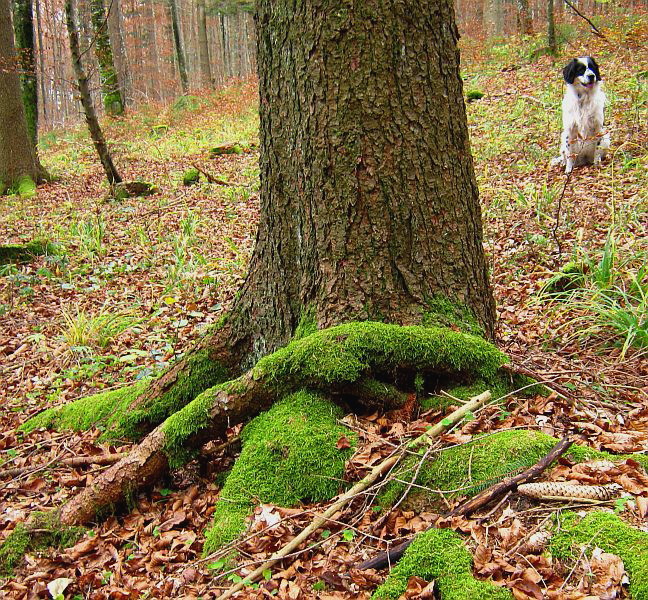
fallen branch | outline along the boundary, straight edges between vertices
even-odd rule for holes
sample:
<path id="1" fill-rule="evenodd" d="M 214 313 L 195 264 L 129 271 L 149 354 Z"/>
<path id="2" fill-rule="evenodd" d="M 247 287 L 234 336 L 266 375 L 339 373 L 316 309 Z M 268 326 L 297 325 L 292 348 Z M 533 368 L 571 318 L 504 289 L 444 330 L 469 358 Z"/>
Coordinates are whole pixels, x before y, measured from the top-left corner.
<path id="1" fill-rule="evenodd" d="M 92 456 L 80 456 L 61 459 L 57 459 L 44 465 L 36 465 L 17 467 L 0 470 L 0 478 L 21 475 L 27 472 L 36 472 L 54 466 L 65 466 L 76 467 L 92 465 L 108 465 L 116 463 L 127 455 L 127 453 L 115 453 L 111 454 L 104 454 Z"/>
<path id="2" fill-rule="evenodd" d="M 206 171 L 196 164 L 192 163 L 191 167 L 193 167 L 202 174 L 203 174 L 209 183 L 212 183 L 225 186 L 233 186 L 237 184 L 231 183 L 224 180 L 216 177 L 212 175 Z"/>
<path id="3" fill-rule="evenodd" d="M 586 21 L 590 26 L 593 32 L 596 35 L 607 41 L 607 39 L 600 31 L 590 19 L 582 13 L 568 0 L 563 0 L 566 5 L 576 14 Z"/>
<path id="4" fill-rule="evenodd" d="M 225 600 L 246 586 L 256 581 L 263 573 L 277 562 L 291 553 L 313 533 L 331 519 L 347 504 L 370 486 L 399 462 L 407 450 L 420 445 L 437 437 L 445 430 L 463 419 L 467 413 L 476 411 L 491 398 L 491 393 L 487 391 L 475 397 L 399 451 L 393 454 L 372 469 L 370 473 L 357 483 L 317 517 L 290 542 L 276 552 L 266 561 L 241 581 L 232 586 L 217 599 Z"/>
<path id="5" fill-rule="evenodd" d="M 467 515 L 512 491 L 516 489 L 518 485 L 531 481 L 536 478 L 557 458 L 567 451 L 573 442 L 565 437 L 558 442 L 547 455 L 530 468 L 515 476 L 503 480 L 466 501 L 445 515 L 446 518 Z M 381 569 L 398 561 L 415 538 L 410 538 L 392 549 L 362 563 L 357 568 L 361 570 L 370 569 Z"/>

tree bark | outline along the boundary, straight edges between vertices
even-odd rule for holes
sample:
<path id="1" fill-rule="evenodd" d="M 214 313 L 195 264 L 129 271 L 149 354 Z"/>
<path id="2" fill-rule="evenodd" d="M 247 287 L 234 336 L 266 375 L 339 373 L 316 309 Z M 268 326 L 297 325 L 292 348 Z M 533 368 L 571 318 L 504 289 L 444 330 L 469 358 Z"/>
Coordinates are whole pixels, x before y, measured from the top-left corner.
<path id="1" fill-rule="evenodd" d="M 189 87 L 185 56 L 182 44 L 181 34 L 177 6 L 177 0 L 168 0 L 171 16 L 172 28 L 174 40 L 175 53 L 181 82 L 182 93 L 186 95 L 189 91 Z"/>
<path id="2" fill-rule="evenodd" d="M 33 138 L 29 132 L 21 91 L 19 75 L 19 62 L 16 52 L 12 25 L 10 0 L 0 0 L 0 194 L 17 184 L 21 178 L 27 177 L 36 183 L 43 181 L 47 178 L 47 174 L 38 161 Z"/>
<path id="3" fill-rule="evenodd" d="M 81 61 L 81 53 L 79 45 L 79 35 L 76 23 L 76 8 L 74 0 L 66 0 L 65 6 L 66 18 L 73 68 L 77 79 L 80 98 L 89 132 L 109 183 L 113 185 L 120 183 L 122 179 L 114 165 L 94 108 L 90 92 L 87 75 Z"/>
<path id="4" fill-rule="evenodd" d="M 348 321 L 371 320 L 403 325 L 424 323 L 432 302 L 440 297 L 473 314 L 488 338 L 493 336 L 495 313 L 483 249 L 480 211 L 467 130 L 452 0 L 424 3 L 413 0 L 367 0 L 350 5 L 342 0 L 290 3 L 285 0 L 259 0 L 256 19 L 260 86 L 261 210 L 257 240 L 248 275 L 225 323 L 206 337 L 198 350 L 207 350 L 210 360 L 236 375 L 248 370 L 259 358 L 288 343 L 299 326 L 322 329 Z M 113 501 L 124 489 L 151 481 L 166 465 L 162 448 L 168 441 L 161 424 L 135 450 L 131 461 L 113 466 L 62 514 L 66 523 L 78 522 L 98 505 Z M 214 388 L 200 397 L 200 407 L 209 414 L 209 430 L 213 435 L 263 409 L 277 397 L 277 386 L 264 386 L 254 369 L 224 389 Z M 171 389 L 190 366 L 194 352 L 153 383 L 136 404 L 148 404 Z M 192 447 L 199 441 L 190 435 L 187 442 Z M 383 367 L 394 374 L 402 366 Z"/>
<path id="5" fill-rule="evenodd" d="M 105 9 L 103 0 L 91 0 L 91 17 L 95 40 L 95 53 L 98 62 L 101 85 L 101 92 L 105 113 L 111 116 L 118 116 L 124 114 L 124 104 L 114 62 Z"/>
<path id="6" fill-rule="evenodd" d="M 284 345 L 292 336 L 302 316 L 311 311 L 319 327 L 327 327 L 345 320 L 380 320 L 399 324 L 420 323 L 431 299 L 442 295 L 472 311 L 488 335 L 493 336 L 495 315 L 482 246 L 481 216 L 468 135 L 452 2 L 435 3 L 370 1 L 352 6 L 338 0 L 299 3 L 293 11 L 284 0 L 279 3 L 262 0 L 257 5 L 257 55 L 260 82 L 261 208 L 259 231 L 248 275 L 231 315 L 229 342 L 244 345 L 251 365 L 262 355 Z"/>

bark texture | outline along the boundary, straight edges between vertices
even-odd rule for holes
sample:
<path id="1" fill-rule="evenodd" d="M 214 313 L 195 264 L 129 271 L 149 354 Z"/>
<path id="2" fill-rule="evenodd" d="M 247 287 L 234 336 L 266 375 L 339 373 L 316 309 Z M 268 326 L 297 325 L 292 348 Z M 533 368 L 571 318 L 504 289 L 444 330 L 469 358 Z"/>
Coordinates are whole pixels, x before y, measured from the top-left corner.
<path id="1" fill-rule="evenodd" d="M 419 323 L 430 299 L 440 294 L 471 309 L 490 337 L 494 329 L 494 308 L 482 245 L 481 217 L 469 143 L 452 1 L 423 3 L 412 0 L 351 2 L 340 0 L 290 2 L 261 0 L 256 7 L 261 131 L 261 211 L 258 237 L 247 280 L 233 310 L 228 341 L 243 345 L 251 362 L 289 341 L 303 315 L 311 311 L 318 326 L 327 327 L 345 320 L 380 320 L 400 324 Z"/>
<path id="2" fill-rule="evenodd" d="M 110 185 L 120 183 L 122 179 L 114 165 L 94 108 L 90 92 L 88 78 L 82 63 L 78 29 L 76 22 L 76 4 L 74 0 L 67 0 L 65 5 L 66 19 L 72 62 L 79 89 L 80 98 L 90 135 Z"/>
<path id="3" fill-rule="evenodd" d="M 202 86 L 211 88 L 214 87 L 214 82 L 211 67 L 209 52 L 209 45 L 207 29 L 207 21 L 205 0 L 197 0 L 196 6 L 197 14 L 198 38 L 198 44 L 199 58 Z"/>
<path id="4" fill-rule="evenodd" d="M 38 162 L 33 141 L 29 133 L 21 92 L 19 76 L 19 62 L 16 52 L 12 25 L 10 0 L 0 0 L 0 194 L 17 184 L 21 178 L 29 178 L 35 182 L 43 181 L 48 176 Z"/>

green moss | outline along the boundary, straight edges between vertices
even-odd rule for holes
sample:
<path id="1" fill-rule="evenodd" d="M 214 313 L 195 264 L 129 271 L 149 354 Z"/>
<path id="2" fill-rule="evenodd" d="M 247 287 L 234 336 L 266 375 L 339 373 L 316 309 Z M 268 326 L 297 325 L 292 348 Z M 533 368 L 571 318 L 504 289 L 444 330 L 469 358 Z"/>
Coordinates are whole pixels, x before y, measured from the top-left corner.
<path id="1" fill-rule="evenodd" d="M 82 527 L 76 527 L 62 526 L 59 521 L 58 513 L 54 511 L 47 513 L 35 513 L 32 517 L 29 524 L 18 524 L 0 547 L 0 575 L 10 575 L 23 558 L 27 552 L 45 550 L 50 547 L 65 548 L 73 545 L 87 531 Z"/>
<path id="2" fill-rule="evenodd" d="M 303 312 L 295 331 L 293 339 L 301 339 L 316 332 L 317 330 L 317 321 L 314 307 L 308 307 Z"/>
<path id="3" fill-rule="evenodd" d="M 107 428 L 103 438 L 119 438 L 138 439 L 144 433 L 163 421 L 189 403 L 204 390 L 214 386 L 227 377 L 227 372 L 219 363 L 210 359 L 207 349 L 194 352 L 188 359 L 186 366 L 179 374 L 176 381 L 167 392 L 143 403 L 134 409 L 130 407 L 151 383 L 149 379 L 115 390 L 85 397 L 63 406 L 47 410 L 26 422 L 20 429 L 27 432 L 39 427 L 61 429 L 85 430 L 95 426 L 101 426 Z"/>
<path id="4" fill-rule="evenodd" d="M 325 385 L 335 383 L 353 383 L 369 373 L 391 373 L 395 368 L 406 369 L 425 375 L 432 373 L 447 374 L 471 377 L 478 376 L 488 379 L 494 377 L 500 366 L 508 360 L 496 347 L 479 337 L 440 327 L 402 326 L 373 322 L 354 322 L 319 331 L 299 340 L 295 340 L 275 353 L 260 360 L 255 368 L 256 376 L 288 381 L 298 379 L 301 385 Z"/>
<path id="5" fill-rule="evenodd" d="M 540 292 L 541 295 L 548 295 L 558 299 L 565 299 L 569 297 L 571 293 L 580 288 L 585 284 L 586 278 L 587 265 L 581 261 L 571 261 L 566 264 L 548 280 L 544 284 Z"/>
<path id="6" fill-rule="evenodd" d="M 614 514 L 600 511 L 592 511 L 583 518 L 572 512 L 562 513 L 559 517 L 557 531 L 552 538 L 549 547 L 551 554 L 562 561 L 571 562 L 580 558 L 583 546 L 592 551 L 596 547 L 618 556 L 622 559 L 630 578 L 629 593 L 634 600 L 648 600 L 648 533 L 636 529 L 627 524 Z"/>
<path id="7" fill-rule="evenodd" d="M 12 245 L 0 246 L 0 265 L 15 262 L 29 262 L 36 256 L 47 255 L 57 255 L 60 251 L 59 246 L 46 240 L 35 240 L 23 245 Z"/>
<path id="8" fill-rule="evenodd" d="M 445 600 L 512 600 L 512 594 L 506 589 L 475 579 L 472 573 L 472 559 L 461 538 L 457 533 L 447 529 L 432 529 L 417 536 L 398 563 L 392 570 L 384 584 L 379 587 L 371 597 L 376 600 L 385 599 L 397 600 L 406 590 L 408 579 L 414 575 L 429 581 L 435 580 L 438 587 L 438 595 Z"/>
<path id="9" fill-rule="evenodd" d="M 431 326 L 455 328 L 460 330 L 480 337 L 484 337 L 484 331 L 471 309 L 464 305 L 459 304 L 442 295 L 436 295 L 427 300 L 428 308 L 423 314 L 422 325 L 427 326 Z"/>
<path id="10" fill-rule="evenodd" d="M 467 101 L 470 102 L 483 98 L 485 94 L 483 92 L 476 90 L 469 90 L 466 94 Z"/>
<path id="11" fill-rule="evenodd" d="M 315 393 L 300 391 L 285 398 L 250 422 L 242 431 L 242 451 L 223 487 L 212 524 L 207 532 L 204 553 L 209 554 L 237 537 L 245 529 L 245 521 L 258 502 L 266 502 L 281 506 L 293 506 L 303 502 L 326 501 L 338 493 L 346 462 L 353 449 L 338 449 L 336 445 L 341 436 L 346 436 L 354 446 L 356 437 L 344 427 L 337 424 L 337 419 L 342 416 L 341 409 L 323 396 Z"/>
<path id="12" fill-rule="evenodd" d="M 33 179 L 30 176 L 24 175 L 19 177 L 14 183 L 10 189 L 10 192 L 18 195 L 24 198 L 31 198 L 36 194 L 36 190 L 37 186 Z"/>
<path id="13" fill-rule="evenodd" d="M 200 179 L 200 172 L 196 168 L 191 168 L 186 171 L 183 175 L 183 186 L 190 186 L 198 183 Z"/>
<path id="14" fill-rule="evenodd" d="M 431 490 L 442 490 L 446 498 L 461 496 L 472 496 L 510 474 L 530 467 L 546 454 L 558 441 L 554 438 L 538 431 L 510 430 L 480 437 L 464 445 L 447 449 L 437 454 L 435 459 L 428 462 L 421 466 L 416 483 L 430 490 L 417 488 L 411 492 L 407 502 L 412 506 L 426 506 L 440 500 L 440 494 Z M 393 505 L 405 491 L 406 484 L 392 481 L 378 497 L 378 505 L 385 507 Z M 419 460 L 419 456 L 413 456 L 404 462 L 396 478 L 406 482 L 410 481 L 415 473 Z M 568 453 L 574 460 L 581 461 L 600 457 L 603 453 L 580 446 L 573 446 Z"/>

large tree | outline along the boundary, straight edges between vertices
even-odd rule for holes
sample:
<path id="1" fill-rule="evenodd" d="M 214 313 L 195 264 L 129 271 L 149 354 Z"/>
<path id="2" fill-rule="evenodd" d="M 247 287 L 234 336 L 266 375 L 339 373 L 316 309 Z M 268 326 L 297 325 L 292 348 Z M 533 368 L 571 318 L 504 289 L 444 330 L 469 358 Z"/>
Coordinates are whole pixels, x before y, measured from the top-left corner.
<path id="1" fill-rule="evenodd" d="M 24 181 L 29 180 L 38 183 L 48 176 L 37 159 L 35 147 L 29 132 L 22 99 L 19 75 L 19 61 L 16 51 L 12 24 L 10 0 L 0 0 L 0 194 Z"/>
<path id="2" fill-rule="evenodd" d="M 98 506 L 115 501 L 124 491 L 150 482 L 168 466 L 169 447 L 195 446 L 266 407 L 293 385 L 332 383 L 338 376 L 308 365 L 333 345 L 353 339 L 369 363 L 384 373 L 427 368 L 415 357 L 419 343 L 430 365 L 441 358 L 442 351 L 431 350 L 426 334 L 397 333 L 391 329 L 338 330 L 318 346 L 291 355 L 278 353 L 272 363 L 248 371 L 261 358 L 307 332 L 351 321 L 379 321 L 395 325 L 427 324 L 439 306 L 459 320 L 476 323 L 486 337 L 493 336 L 495 313 L 483 249 L 480 210 L 469 144 L 452 1 L 335 0 L 315 1 L 259 0 L 256 17 L 260 85 L 261 207 L 258 235 L 247 278 L 225 321 L 172 369 L 147 386 L 140 384 L 83 406 L 81 413 L 111 406 L 111 424 L 115 423 L 115 409 L 126 414 L 127 429 L 153 430 L 125 460 L 106 471 L 62 510 L 62 522 L 77 523 L 91 518 Z M 240 375 L 237 381 L 206 391 L 219 381 Z M 454 358 L 445 368 L 463 370 L 462 359 Z M 344 385 L 360 383 L 344 372 Z M 354 393 L 362 395 L 368 387 L 356 386 Z"/>

